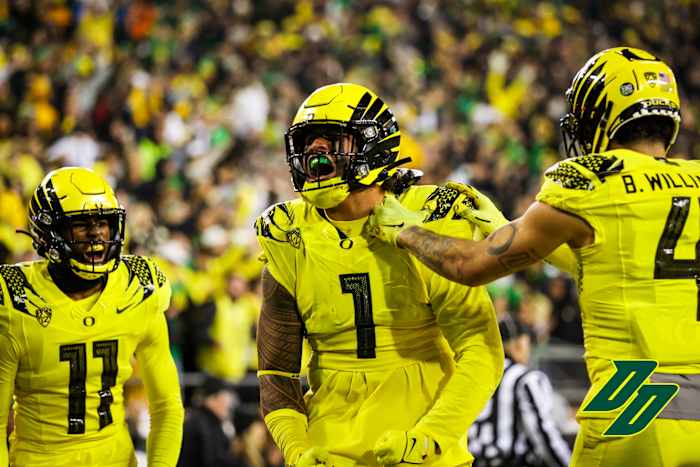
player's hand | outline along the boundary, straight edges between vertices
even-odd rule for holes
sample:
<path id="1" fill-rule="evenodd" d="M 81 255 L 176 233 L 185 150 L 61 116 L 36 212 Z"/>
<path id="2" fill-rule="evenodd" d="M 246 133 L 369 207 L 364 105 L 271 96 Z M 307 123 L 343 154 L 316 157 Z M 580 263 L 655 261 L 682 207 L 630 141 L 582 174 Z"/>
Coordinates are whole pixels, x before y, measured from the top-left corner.
<path id="1" fill-rule="evenodd" d="M 382 203 L 378 206 L 374 208 L 373 212 L 369 217 L 367 227 L 367 232 L 370 236 L 375 237 L 387 243 L 397 246 L 397 238 L 402 231 L 410 227 L 421 224 L 425 216 L 424 213 L 410 210 L 403 206 L 394 196 L 386 195 Z"/>
<path id="2" fill-rule="evenodd" d="M 300 457 L 299 457 L 294 465 L 296 467 L 309 467 L 324 466 L 328 465 L 329 457 L 328 451 L 322 447 L 314 446 L 304 451 Z"/>
<path id="3" fill-rule="evenodd" d="M 436 443 L 430 436 L 413 430 L 409 431 L 388 430 L 381 435 L 375 444 L 373 451 L 379 464 L 384 465 L 391 465 L 398 464 L 402 462 L 414 464 L 422 464 L 429 461 L 436 453 Z"/>
<path id="4" fill-rule="evenodd" d="M 467 219 L 478 227 L 483 236 L 486 237 L 499 228 L 509 223 L 507 219 L 489 198 L 470 185 L 463 184 L 455 182 L 447 182 L 446 187 L 454 189 L 460 192 L 466 196 L 463 202 L 457 204 L 454 211 L 461 216 Z"/>

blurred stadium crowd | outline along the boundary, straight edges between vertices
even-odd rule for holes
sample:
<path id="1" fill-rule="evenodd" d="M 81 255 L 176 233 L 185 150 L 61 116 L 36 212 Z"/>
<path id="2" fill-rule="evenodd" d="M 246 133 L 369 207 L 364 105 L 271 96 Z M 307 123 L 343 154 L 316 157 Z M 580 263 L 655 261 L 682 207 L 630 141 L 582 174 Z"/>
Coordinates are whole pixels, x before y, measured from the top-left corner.
<path id="1" fill-rule="evenodd" d="M 315 87 L 338 81 L 358 82 L 372 88 L 391 106 L 402 128 L 402 153 L 413 158 L 412 166 L 425 171 L 424 183 L 439 183 L 447 179 L 469 182 L 490 195 L 509 217 L 519 215 L 536 194 L 543 169 L 560 158 L 558 122 L 565 109 L 564 93 L 574 72 L 597 50 L 618 45 L 640 46 L 658 54 L 677 72 L 683 106 L 683 125 L 675 151 L 678 157 L 700 158 L 700 66 L 699 35 L 700 5 L 697 1 L 547 2 L 505 0 L 459 1 L 417 0 L 399 1 L 155 0 L 0 0 L 0 263 L 32 259 L 31 242 L 14 231 L 26 227 L 26 201 L 47 170 L 67 164 L 94 168 L 110 180 L 128 211 L 128 252 L 156 256 L 173 283 L 173 300 L 169 314 L 174 352 L 186 379 L 188 404 L 195 399 L 203 371 L 243 387 L 255 367 L 254 330 L 259 303 L 257 291 L 260 268 L 252 221 L 267 205 L 293 196 L 281 138 L 298 106 Z M 581 333 L 574 283 L 549 266 L 540 266 L 490 285 L 498 313 L 513 313 L 530 326 L 541 348 L 559 342 L 580 345 Z M 252 409 L 233 423 L 245 465 L 278 465 L 281 460 Z M 130 391 L 130 412 L 135 434 L 144 431 L 142 390 L 136 380 Z"/>

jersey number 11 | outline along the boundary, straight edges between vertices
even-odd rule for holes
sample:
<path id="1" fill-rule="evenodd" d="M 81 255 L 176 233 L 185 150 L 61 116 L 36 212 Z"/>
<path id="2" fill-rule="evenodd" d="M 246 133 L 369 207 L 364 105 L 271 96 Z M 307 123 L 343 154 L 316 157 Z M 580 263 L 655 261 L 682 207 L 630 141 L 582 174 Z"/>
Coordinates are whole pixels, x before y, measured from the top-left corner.
<path id="1" fill-rule="evenodd" d="M 68 434 L 85 434 L 87 360 L 85 342 L 84 343 L 60 345 L 60 361 L 67 361 L 70 365 L 69 388 L 68 421 Z M 101 402 L 98 407 L 99 425 L 100 430 L 113 422 L 110 406 L 114 399 L 110 388 L 115 387 L 118 370 L 118 340 L 93 341 L 92 350 L 93 358 L 101 358 L 103 362 L 103 369 L 101 377 L 101 389 L 98 393 Z"/>

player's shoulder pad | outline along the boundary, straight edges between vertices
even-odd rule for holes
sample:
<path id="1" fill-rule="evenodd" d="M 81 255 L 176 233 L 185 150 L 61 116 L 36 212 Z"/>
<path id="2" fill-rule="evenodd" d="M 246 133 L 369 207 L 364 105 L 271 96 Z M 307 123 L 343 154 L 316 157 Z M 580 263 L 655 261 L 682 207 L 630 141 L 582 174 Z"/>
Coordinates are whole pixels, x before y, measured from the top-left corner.
<path id="1" fill-rule="evenodd" d="M 301 247 L 301 233 L 296 219 L 301 215 L 303 207 L 303 200 L 291 200 L 272 205 L 265 210 L 255 221 L 255 229 L 259 240 L 274 242 L 282 244 L 286 243 L 296 248 Z"/>
<path id="2" fill-rule="evenodd" d="M 618 157 L 612 152 L 608 152 L 597 154 L 591 154 L 568 159 L 558 162 L 547 170 L 544 175 L 546 179 L 553 181 L 564 188 L 589 191 L 594 189 L 597 184 L 604 183 L 606 177 L 620 173 L 624 168 L 624 163 L 623 159 Z"/>
<path id="3" fill-rule="evenodd" d="M 21 263 L 19 264 L 4 264 L 0 265 L 0 280 L 5 283 L 8 295 L 5 295 L 0 285 L 0 304 L 28 314 L 30 314 L 27 305 L 27 290 L 38 296 L 38 295 L 27 278 L 24 269 L 32 265 L 29 263 Z"/>
<path id="4" fill-rule="evenodd" d="M 138 280 L 144 291 L 143 301 L 148 297 L 157 289 L 161 288 L 166 283 L 166 277 L 164 274 L 152 259 L 143 256 L 131 255 L 122 255 L 121 260 L 125 265 L 128 271 L 129 277 L 128 281 L 130 285 L 134 280 Z"/>
<path id="5" fill-rule="evenodd" d="M 455 217 L 453 212 L 453 207 L 462 193 L 458 190 L 444 185 L 439 186 L 433 185 L 417 185 L 409 188 L 401 201 L 410 208 L 420 209 L 426 213 L 424 223 L 432 222 L 447 218 L 448 216 Z M 406 199 L 406 203 L 402 200 Z"/>

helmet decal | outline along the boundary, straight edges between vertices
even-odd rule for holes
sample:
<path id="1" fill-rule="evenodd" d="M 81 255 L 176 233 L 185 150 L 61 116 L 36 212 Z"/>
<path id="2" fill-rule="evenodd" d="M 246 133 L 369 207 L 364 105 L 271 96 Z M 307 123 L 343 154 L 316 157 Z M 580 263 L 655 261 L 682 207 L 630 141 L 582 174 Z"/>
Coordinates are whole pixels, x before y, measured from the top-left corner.
<path id="1" fill-rule="evenodd" d="M 77 167 L 66 167 L 49 173 L 36 189 L 29 205 L 29 232 L 37 253 L 53 263 L 61 264 L 82 278 L 90 280 L 100 278 L 117 268 L 124 240 L 125 222 L 125 212 L 119 203 L 112 189 L 104 179 L 91 170 Z M 72 221 L 98 217 L 106 221 L 109 228 L 109 239 L 105 239 L 76 240 L 71 232 Z M 81 247 L 85 251 L 96 252 L 105 251 L 103 260 L 97 261 L 93 255 L 78 254 Z M 87 260 L 86 256 L 91 257 L 91 261 Z"/>
<path id="2" fill-rule="evenodd" d="M 570 87 L 566 93 L 569 109 L 568 113 L 562 118 L 560 124 L 564 141 L 564 149 L 568 156 L 577 156 L 607 150 L 610 141 L 621 127 L 638 118 L 653 115 L 669 118 L 673 121 L 674 131 L 666 146 L 667 151 L 675 141 L 680 127 L 680 101 L 673 72 L 666 64 L 655 56 L 643 50 L 626 47 L 619 47 L 602 51 L 591 57 L 575 76 Z"/>
<path id="3" fill-rule="evenodd" d="M 389 177 L 403 161 L 398 161 L 400 138 L 399 127 L 391 111 L 381 99 L 364 86 L 350 83 L 337 83 L 316 89 L 302 104 L 285 136 L 286 151 L 294 188 L 298 192 L 305 193 L 302 198 L 314 205 L 318 203 L 326 207 L 330 204 L 337 205 L 345 199 L 351 191 L 379 183 Z M 326 141 L 319 150 L 314 146 L 317 138 Z M 309 195 L 314 190 L 320 190 L 317 194 Z"/>

